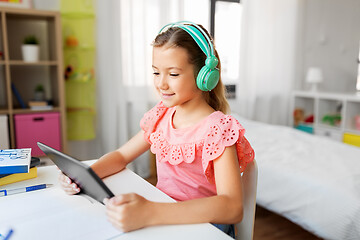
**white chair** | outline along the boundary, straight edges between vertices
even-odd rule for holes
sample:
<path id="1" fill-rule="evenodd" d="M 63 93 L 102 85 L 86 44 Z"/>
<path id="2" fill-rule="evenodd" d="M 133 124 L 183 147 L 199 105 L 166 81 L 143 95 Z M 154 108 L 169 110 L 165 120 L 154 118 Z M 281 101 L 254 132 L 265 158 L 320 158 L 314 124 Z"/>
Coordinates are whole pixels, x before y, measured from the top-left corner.
<path id="1" fill-rule="evenodd" d="M 247 165 L 244 172 L 242 176 L 243 188 L 243 218 L 241 222 L 236 224 L 235 225 L 237 229 L 237 233 L 236 240 L 252 240 L 253 237 L 255 218 L 256 198 L 258 171 L 257 165 L 255 159 Z"/>

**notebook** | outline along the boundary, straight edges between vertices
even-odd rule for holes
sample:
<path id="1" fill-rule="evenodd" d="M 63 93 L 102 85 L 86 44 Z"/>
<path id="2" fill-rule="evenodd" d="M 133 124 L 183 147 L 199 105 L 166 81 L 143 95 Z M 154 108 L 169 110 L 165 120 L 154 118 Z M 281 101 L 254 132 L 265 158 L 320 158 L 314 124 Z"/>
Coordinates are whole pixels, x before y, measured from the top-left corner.
<path id="1" fill-rule="evenodd" d="M 91 168 L 91 167 L 74 158 L 40 142 L 37 142 L 38 147 L 57 165 L 60 170 L 79 186 L 81 190 L 80 193 L 83 193 L 102 203 L 104 198 L 110 198 L 114 196 L 114 195 L 111 191 L 98 176 Z"/>

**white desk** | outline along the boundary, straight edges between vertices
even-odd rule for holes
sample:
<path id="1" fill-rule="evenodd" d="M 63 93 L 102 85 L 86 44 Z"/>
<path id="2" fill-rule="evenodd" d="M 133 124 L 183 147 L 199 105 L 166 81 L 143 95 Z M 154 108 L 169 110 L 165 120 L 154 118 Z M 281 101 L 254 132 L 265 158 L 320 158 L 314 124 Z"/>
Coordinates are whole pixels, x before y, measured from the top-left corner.
<path id="1" fill-rule="evenodd" d="M 0 187 L 0 189 L 9 189 L 43 183 L 48 183 L 56 184 L 56 186 L 48 189 L 2 197 L 0 197 L 0 227 L 10 225 L 15 230 L 11 240 L 22 239 L 26 232 L 27 239 L 32 239 L 30 235 L 38 239 L 48 239 L 51 233 L 51 239 L 99 239 L 99 235 L 105 239 L 154 239 L 159 240 L 164 239 L 233 239 L 210 224 L 169 225 L 150 227 L 127 233 L 121 233 L 116 230 L 106 221 L 105 208 L 101 203 L 92 203 L 83 197 L 79 196 L 68 196 L 61 190 L 57 184 L 58 171 L 56 166 L 38 167 L 38 176 L 37 178 Z M 128 169 L 103 180 L 115 195 L 120 194 L 134 192 L 152 201 L 163 202 L 169 202 L 173 201 L 171 198 Z M 92 233 L 90 228 L 87 235 L 81 234 L 77 234 L 79 229 L 86 229 L 86 227 L 93 225 L 100 228 L 104 233 L 97 231 L 97 236 Z M 67 212 L 55 212 L 59 205 L 55 205 L 56 202 L 66 205 Z M 35 213 L 31 213 L 31 207 L 26 205 L 37 206 L 45 211 Z M 30 230 L 25 227 L 35 223 L 39 226 Z M 65 221 L 60 218 L 66 219 L 67 213 L 71 214 L 71 219 Z M 64 236 L 65 229 L 71 233 Z M 36 204 L 29 202 L 33 202 L 36 198 Z M 74 229 L 69 231 L 69 227 Z M 55 207 L 51 208 L 53 203 Z M 41 219 L 43 222 L 40 226 Z"/>

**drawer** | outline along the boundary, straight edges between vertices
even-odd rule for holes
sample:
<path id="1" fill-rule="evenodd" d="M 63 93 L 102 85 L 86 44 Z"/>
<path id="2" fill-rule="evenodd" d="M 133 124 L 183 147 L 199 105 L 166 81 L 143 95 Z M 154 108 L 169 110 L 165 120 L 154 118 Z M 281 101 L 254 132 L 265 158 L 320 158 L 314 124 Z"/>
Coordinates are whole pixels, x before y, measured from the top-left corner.
<path id="1" fill-rule="evenodd" d="M 42 151 L 38 148 L 37 143 L 39 141 L 44 143 L 58 150 L 61 150 L 60 119 L 60 113 L 40 113 L 38 114 L 18 114 L 14 116 L 15 124 L 16 148 L 32 148 L 32 156 L 37 156 L 44 155 Z"/>

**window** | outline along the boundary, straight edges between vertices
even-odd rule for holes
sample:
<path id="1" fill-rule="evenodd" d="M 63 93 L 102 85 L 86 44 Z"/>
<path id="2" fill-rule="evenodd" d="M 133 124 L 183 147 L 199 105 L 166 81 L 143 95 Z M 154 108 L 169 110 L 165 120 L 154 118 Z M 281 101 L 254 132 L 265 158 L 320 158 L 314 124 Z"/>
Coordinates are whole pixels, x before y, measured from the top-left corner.
<path id="1" fill-rule="evenodd" d="M 242 6 L 239 1 L 235 1 L 215 0 L 215 8 L 212 22 L 214 23 L 214 27 L 212 27 L 215 41 L 216 47 L 220 56 L 222 65 L 222 79 L 225 84 L 232 84 L 236 83 L 239 77 L 240 55 L 240 44 L 241 28 Z"/>

